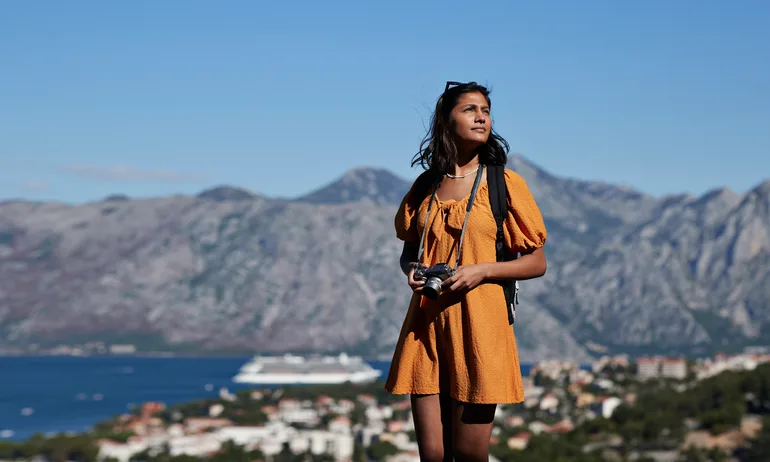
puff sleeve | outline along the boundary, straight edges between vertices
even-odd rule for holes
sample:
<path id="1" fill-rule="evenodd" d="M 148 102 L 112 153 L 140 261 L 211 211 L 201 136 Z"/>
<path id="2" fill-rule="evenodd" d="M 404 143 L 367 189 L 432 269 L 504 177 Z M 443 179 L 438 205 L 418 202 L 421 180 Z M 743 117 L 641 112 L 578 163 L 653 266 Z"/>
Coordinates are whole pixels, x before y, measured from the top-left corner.
<path id="1" fill-rule="evenodd" d="M 396 233 L 396 237 L 401 240 L 407 242 L 418 242 L 420 237 L 418 229 L 417 217 L 420 204 L 418 197 L 418 181 L 417 179 L 402 200 L 394 219 Z"/>
<path id="2" fill-rule="evenodd" d="M 547 237 L 547 232 L 541 212 L 524 179 L 514 171 L 505 169 L 505 178 L 507 189 L 507 201 L 508 211 L 505 221 L 504 231 L 505 243 L 510 249 L 519 252 L 534 250 L 543 246 Z"/>

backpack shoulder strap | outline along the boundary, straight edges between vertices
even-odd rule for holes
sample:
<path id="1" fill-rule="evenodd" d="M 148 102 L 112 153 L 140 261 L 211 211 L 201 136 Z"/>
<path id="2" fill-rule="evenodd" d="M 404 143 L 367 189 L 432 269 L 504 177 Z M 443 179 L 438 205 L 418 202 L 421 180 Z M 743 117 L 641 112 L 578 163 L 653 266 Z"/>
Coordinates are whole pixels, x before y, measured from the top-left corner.
<path id="1" fill-rule="evenodd" d="M 438 176 L 433 170 L 427 170 L 423 172 L 416 178 L 412 188 L 409 200 L 409 204 L 414 208 L 418 207 L 429 193 L 432 187 L 434 187 L 438 180 Z"/>
<path id="2" fill-rule="evenodd" d="M 487 177 L 488 185 L 489 198 L 492 210 L 497 226 L 497 233 L 496 244 L 498 261 L 504 261 L 503 248 L 503 227 L 507 206 L 507 190 L 504 173 L 504 166 L 488 166 L 488 173 Z"/>
<path id="3" fill-rule="evenodd" d="M 507 212 L 507 185 L 505 179 L 505 166 L 488 166 L 487 178 L 489 199 L 491 207 L 495 220 L 497 228 L 496 239 L 496 260 L 499 262 L 511 260 L 516 257 L 506 252 L 504 241 L 504 233 L 503 228 L 504 222 Z M 508 314 L 509 324 L 513 324 L 515 319 L 515 307 L 518 284 L 518 282 L 513 280 L 501 281 L 505 296 Z"/>

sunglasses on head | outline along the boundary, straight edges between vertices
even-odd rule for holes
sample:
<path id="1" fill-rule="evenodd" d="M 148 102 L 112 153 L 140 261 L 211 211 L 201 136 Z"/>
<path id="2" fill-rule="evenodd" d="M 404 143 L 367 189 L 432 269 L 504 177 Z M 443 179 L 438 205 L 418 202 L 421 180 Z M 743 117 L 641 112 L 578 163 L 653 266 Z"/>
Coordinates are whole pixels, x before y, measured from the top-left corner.
<path id="1" fill-rule="evenodd" d="M 447 82 L 446 83 L 445 92 L 451 88 L 452 87 L 458 86 L 465 85 L 465 83 L 453 81 L 449 81 Z"/>

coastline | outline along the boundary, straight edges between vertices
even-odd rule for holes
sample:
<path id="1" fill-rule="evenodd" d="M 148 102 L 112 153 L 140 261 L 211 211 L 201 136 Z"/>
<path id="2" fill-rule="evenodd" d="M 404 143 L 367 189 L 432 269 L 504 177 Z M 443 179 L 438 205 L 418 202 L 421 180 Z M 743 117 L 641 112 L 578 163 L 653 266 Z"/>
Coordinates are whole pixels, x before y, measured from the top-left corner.
<path id="1" fill-rule="evenodd" d="M 80 353 L 76 354 L 68 353 L 36 352 L 27 352 L 29 351 L 16 352 L 0 351 L 0 358 L 25 357 L 72 357 L 93 358 L 102 357 L 125 358 L 188 358 L 211 359 L 235 359 L 250 358 L 256 355 L 269 356 L 282 356 L 286 355 L 307 357 L 314 356 L 338 356 L 343 353 L 347 353 L 342 351 L 338 352 L 328 352 L 315 353 L 311 355 L 305 353 L 289 352 L 257 352 L 253 351 L 235 352 L 184 352 L 162 351 L 153 351 L 129 353 Z M 352 357 L 359 357 L 368 362 L 375 362 L 390 361 L 392 358 L 392 354 L 375 356 L 348 354 Z"/>
<path id="2" fill-rule="evenodd" d="M 196 400 L 217 398 L 222 388 L 231 392 L 258 387 L 261 385 L 236 383 L 232 380 L 241 366 L 250 360 L 252 356 L 143 354 L 102 355 L 52 355 L 48 354 L 0 355 L 0 368 L 8 371 L 7 378 L 0 385 L 0 432 L 7 430 L 14 432 L 11 438 L 0 436 L 0 440 L 23 441 L 36 432 L 47 433 L 63 431 L 82 431 L 87 427 L 118 414 L 128 412 L 143 402 L 158 401 L 173 405 Z M 389 367 L 389 362 L 365 361 L 381 371 Z"/>

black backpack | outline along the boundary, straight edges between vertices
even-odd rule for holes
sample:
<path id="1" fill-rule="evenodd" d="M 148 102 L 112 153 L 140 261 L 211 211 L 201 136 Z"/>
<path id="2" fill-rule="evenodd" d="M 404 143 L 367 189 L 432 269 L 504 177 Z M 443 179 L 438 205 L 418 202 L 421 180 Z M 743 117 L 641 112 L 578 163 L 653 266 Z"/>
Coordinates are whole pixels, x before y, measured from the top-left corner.
<path id="1" fill-rule="evenodd" d="M 510 251 L 504 244 L 503 226 L 507 210 L 507 185 L 505 181 L 505 166 L 487 165 L 487 178 L 489 199 L 497 227 L 496 242 L 496 258 L 498 262 L 514 260 L 518 258 L 518 254 Z M 505 295 L 509 324 L 513 324 L 515 320 L 515 305 L 519 304 L 518 297 L 519 286 L 516 280 L 495 281 L 502 286 Z M 417 187 L 411 199 L 411 207 L 417 208 L 433 184 L 437 183 L 438 177 L 433 171 L 429 170 L 422 173 L 417 180 Z"/>
<path id="2" fill-rule="evenodd" d="M 507 211 L 507 186 L 505 179 L 504 166 L 489 165 L 487 168 L 487 178 L 489 199 L 497 227 L 496 242 L 496 258 L 498 262 L 509 261 L 518 258 L 518 254 L 511 251 L 504 245 L 503 225 Z M 497 282 L 502 286 L 505 296 L 508 313 L 509 324 L 513 324 L 515 320 L 515 305 L 519 303 L 518 298 L 518 294 L 519 288 L 518 281 L 511 279 Z"/>

